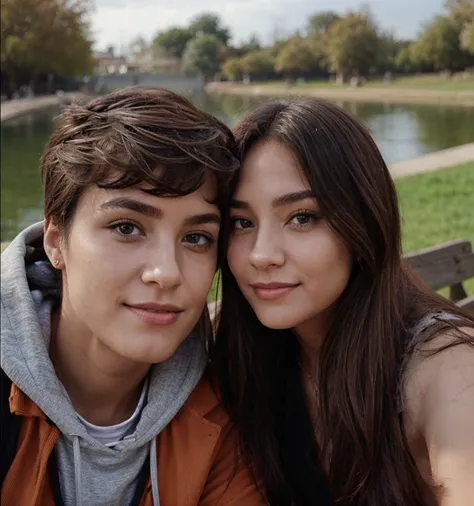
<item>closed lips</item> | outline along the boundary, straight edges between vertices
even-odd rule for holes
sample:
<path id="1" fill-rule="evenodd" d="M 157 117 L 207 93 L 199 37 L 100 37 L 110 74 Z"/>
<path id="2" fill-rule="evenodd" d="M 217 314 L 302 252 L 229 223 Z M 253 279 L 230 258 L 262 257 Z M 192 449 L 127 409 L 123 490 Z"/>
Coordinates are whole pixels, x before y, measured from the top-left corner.
<path id="1" fill-rule="evenodd" d="M 178 313 L 183 311 L 183 309 L 173 305 L 169 304 L 145 303 L 141 303 L 137 304 L 125 304 L 134 309 L 143 310 L 152 312 L 161 313 Z"/>

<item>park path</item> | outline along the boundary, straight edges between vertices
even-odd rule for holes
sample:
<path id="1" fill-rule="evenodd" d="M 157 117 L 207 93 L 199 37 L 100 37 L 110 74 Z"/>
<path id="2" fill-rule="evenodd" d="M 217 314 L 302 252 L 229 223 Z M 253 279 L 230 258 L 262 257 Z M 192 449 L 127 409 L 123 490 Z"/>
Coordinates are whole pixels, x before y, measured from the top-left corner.
<path id="1" fill-rule="evenodd" d="M 470 143 L 459 146 L 439 151 L 408 160 L 399 162 L 389 165 L 389 169 L 394 179 L 416 174 L 430 172 L 442 169 L 447 168 L 474 161 L 474 143 Z"/>
<path id="2" fill-rule="evenodd" d="M 1 103 L 1 122 L 11 119 L 26 113 L 52 106 L 61 104 L 65 101 L 71 101 L 82 98 L 84 95 L 80 93 L 64 93 L 61 97 L 54 95 L 40 96 L 36 97 L 16 99 L 5 101 Z"/>

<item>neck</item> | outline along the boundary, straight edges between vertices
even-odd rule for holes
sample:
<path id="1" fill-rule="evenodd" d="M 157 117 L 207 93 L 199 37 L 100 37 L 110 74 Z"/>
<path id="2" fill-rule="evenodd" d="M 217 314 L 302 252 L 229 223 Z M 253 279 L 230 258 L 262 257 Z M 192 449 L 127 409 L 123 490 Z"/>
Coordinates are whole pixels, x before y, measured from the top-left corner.
<path id="1" fill-rule="evenodd" d="M 144 379 L 151 365 L 133 362 L 118 355 L 108 348 L 82 325 L 77 324 L 62 307 L 53 317 L 50 356 L 57 375 L 66 390 L 77 413 L 89 422 L 97 425 L 106 426 L 117 424 L 127 419 L 133 414 L 140 396 Z"/>

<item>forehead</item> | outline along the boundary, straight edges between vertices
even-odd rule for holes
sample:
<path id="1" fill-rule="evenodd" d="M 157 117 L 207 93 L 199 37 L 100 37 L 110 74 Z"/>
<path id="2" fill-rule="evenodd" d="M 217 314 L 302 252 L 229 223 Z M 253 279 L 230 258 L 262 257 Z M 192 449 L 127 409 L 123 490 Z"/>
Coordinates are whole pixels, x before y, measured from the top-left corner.
<path id="1" fill-rule="evenodd" d="M 207 176 L 202 186 L 194 192 L 184 196 L 172 197 L 166 197 L 151 195 L 141 190 L 151 189 L 151 186 L 144 184 L 138 187 L 133 187 L 121 189 L 104 189 L 97 186 L 93 186 L 86 189 L 81 196 L 78 203 L 77 212 L 84 212 L 93 213 L 100 212 L 102 204 L 112 199 L 119 197 L 127 197 L 160 208 L 166 213 L 167 210 L 175 216 L 182 214 L 190 214 L 194 212 L 205 208 L 213 211 L 217 211 L 215 202 L 217 197 L 217 185 L 214 175 Z"/>
<path id="2" fill-rule="evenodd" d="M 308 184 L 301 168 L 294 154 L 286 147 L 274 140 L 260 142 L 251 148 L 243 160 L 236 195 L 243 198 L 256 197 L 262 199 L 267 196 L 272 198 L 285 193 L 296 192 L 309 189 Z"/>

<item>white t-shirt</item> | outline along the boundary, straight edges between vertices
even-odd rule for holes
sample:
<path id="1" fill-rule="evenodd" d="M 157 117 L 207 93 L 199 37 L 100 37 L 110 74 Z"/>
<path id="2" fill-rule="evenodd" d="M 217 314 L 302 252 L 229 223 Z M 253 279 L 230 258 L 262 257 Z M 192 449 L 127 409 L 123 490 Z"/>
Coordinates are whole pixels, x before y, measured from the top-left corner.
<path id="1" fill-rule="evenodd" d="M 109 447 L 113 447 L 126 437 L 134 432 L 139 420 L 140 415 L 145 403 L 148 387 L 148 377 L 144 383 L 141 395 L 136 408 L 130 418 L 118 424 L 109 426 L 100 426 L 92 424 L 76 413 L 79 419 L 83 424 L 91 437 Z"/>

